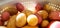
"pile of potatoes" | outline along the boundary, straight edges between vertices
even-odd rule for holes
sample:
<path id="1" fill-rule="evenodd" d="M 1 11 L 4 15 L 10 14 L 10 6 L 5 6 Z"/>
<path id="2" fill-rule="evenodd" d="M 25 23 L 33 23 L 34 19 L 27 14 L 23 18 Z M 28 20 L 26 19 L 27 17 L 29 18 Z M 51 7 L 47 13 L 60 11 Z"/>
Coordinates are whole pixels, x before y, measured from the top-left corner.
<path id="1" fill-rule="evenodd" d="M 19 3 L 16 4 L 15 6 L 5 7 L 5 8 L 3 8 L 4 10 L 0 16 L 0 28 L 53 28 L 56 27 L 56 28 L 60 28 L 59 26 L 60 26 L 59 24 L 60 24 L 59 20 L 60 21 L 60 11 L 55 9 L 55 8 L 52 8 L 54 6 L 50 7 L 50 4 L 48 3 L 48 4 L 41 5 L 43 4 L 37 3 L 35 7 L 35 10 L 34 11 L 31 11 L 31 10 L 27 9 L 23 6 L 23 4 Z M 58 22 L 58 23 L 53 24 L 54 22 Z M 52 24 L 53 24 L 53 27 L 52 27 Z M 56 26 L 54 26 L 54 25 L 56 25 Z M 57 25 L 58 27 L 56 27 Z M 32 9 L 33 10 L 33 9 Z"/>

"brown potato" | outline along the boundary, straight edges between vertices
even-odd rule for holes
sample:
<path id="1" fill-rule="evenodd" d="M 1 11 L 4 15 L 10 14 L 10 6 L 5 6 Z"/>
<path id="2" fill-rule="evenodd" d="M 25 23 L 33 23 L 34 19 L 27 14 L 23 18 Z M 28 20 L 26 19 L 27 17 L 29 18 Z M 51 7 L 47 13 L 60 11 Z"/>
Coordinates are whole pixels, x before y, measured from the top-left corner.
<path id="1" fill-rule="evenodd" d="M 7 27 L 8 28 L 16 28 L 15 22 L 16 20 L 16 15 L 15 15 L 13 16 L 12 16 L 8 22 Z"/>
<path id="2" fill-rule="evenodd" d="M 49 16 L 50 20 L 60 20 L 60 12 L 58 11 L 54 11 L 50 13 Z"/>
<path id="3" fill-rule="evenodd" d="M 8 12 L 3 12 L 1 16 L 2 17 L 2 21 L 6 21 L 9 20 L 10 16 L 10 13 Z"/>
<path id="4" fill-rule="evenodd" d="M 21 12 L 25 9 L 23 5 L 21 3 L 17 3 L 16 6 L 17 10 Z"/>

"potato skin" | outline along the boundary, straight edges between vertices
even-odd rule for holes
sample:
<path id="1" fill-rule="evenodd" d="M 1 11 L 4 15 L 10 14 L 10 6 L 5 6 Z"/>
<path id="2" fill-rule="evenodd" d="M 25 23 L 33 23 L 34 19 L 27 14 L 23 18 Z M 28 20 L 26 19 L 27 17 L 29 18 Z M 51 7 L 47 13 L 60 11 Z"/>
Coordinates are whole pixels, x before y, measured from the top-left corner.
<path id="1" fill-rule="evenodd" d="M 1 16 L 2 17 L 2 21 L 6 21 L 9 20 L 10 16 L 10 13 L 6 11 L 7 12 L 3 12 Z"/>
<path id="2" fill-rule="evenodd" d="M 17 15 L 16 20 L 16 26 L 19 27 L 23 27 L 26 23 L 26 15 L 23 13 L 21 13 Z"/>
<path id="3" fill-rule="evenodd" d="M 41 10 L 37 12 L 43 19 L 47 19 L 48 15 L 48 12 L 44 10 Z"/>
<path id="4" fill-rule="evenodd" d="M 7 24 L 7 28 L 16 28 L 15 21 L 16 23 L 16 15 L 15 15 L 13 16 L 9 19 L 9 20 Z"/>

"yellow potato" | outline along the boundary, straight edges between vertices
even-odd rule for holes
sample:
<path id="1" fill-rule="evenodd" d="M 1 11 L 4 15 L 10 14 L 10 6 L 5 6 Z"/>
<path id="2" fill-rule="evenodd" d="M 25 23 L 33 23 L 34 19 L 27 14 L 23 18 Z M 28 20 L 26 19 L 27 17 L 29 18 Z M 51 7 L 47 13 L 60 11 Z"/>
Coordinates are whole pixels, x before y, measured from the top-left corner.
<path id="1" fill-rule="evenodd" d="M 33 15 L 29 15 L 27 18 L 27 21 L 28 25 L 32 26 L 36 26 L 38 24 L 38 20 L 37 16 L 32 14 Z"/>
<path id="2" fill-rule="evenodd" d="M 44 27 L 48 26 L 49 22 L 48 20 L 43 20 L 41 26 Z"/>
<path id="3" fill-rule="evenodd" d="M 8 28 L 16 28 L 15 21 L 16 23 L 16 15 L 15 15 L 11 17 L 8 22 L 7 27 Z"/>
<path id="4" fill-rule="evenodd" d="M 25 27 L 21 27 L 24 28 L 40 28 L 37 26 L 23 26 Z"/>
<path id="5" fill-rule="evenodd" d="M 17 27 L 21 27 L 25 25 L 26 23 L 26 15 L 23 13 L 21 13 L 17 15 L 16 20 L 16 25 Z"/>

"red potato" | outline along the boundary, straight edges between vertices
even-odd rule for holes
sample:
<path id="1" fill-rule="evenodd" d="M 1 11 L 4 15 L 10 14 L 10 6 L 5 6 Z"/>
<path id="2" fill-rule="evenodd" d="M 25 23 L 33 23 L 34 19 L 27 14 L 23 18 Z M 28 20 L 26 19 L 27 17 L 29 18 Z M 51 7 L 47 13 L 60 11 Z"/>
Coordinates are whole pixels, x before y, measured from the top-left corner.
<path id="1" fill-rule="evenodd" d="M 7 28 L 16 28 L 16 23 L 15 25 L 16 21 L 16 16 L 18 15 L 15 15 L 11 16 L 9 20 L 7 20 L 9 21 L 5 23 L 7 23 Z"/>
<path id="2" fill-rule="evenodd" d="M 58 11 L 54 11 L 49 14 L 49 18 L 52 20 L 60 20 L 60 12 Z"/>
<path id="3" fill-rule="evenodd" d="M 50 23 L 48 27 L 49 28 L 60 28 L 60 21 L 54 21 Z"/>
<path id="4" fill-rule="evenodd" d="M 17 3 L 16 6 L 17 10 L 21 12 L 24 10 L 24 6 L 20 3 Z"/>
<path id="5" fill-rule="evenodd" d="M 27 18 L 27 21 L 28 25 L 32 26 L 36 26 L 38 23 L 38 19 L 36 15 L 31 14 L 31 16 L 30 14 Z"/>
<path id="6" fill-rule="evenodd" d="M 38 13 L 34 14 L 38 17 L 38 24 L 41 24 L 42 20 L 42 18 Z"/>
<path id="7" fill-rule="evenodd" d="M 5 21 L 9 19 L 10 17 L 10 13 L 8 12 L 3 12 L 1 16 L 2 16 L 2 21 Z"/>

